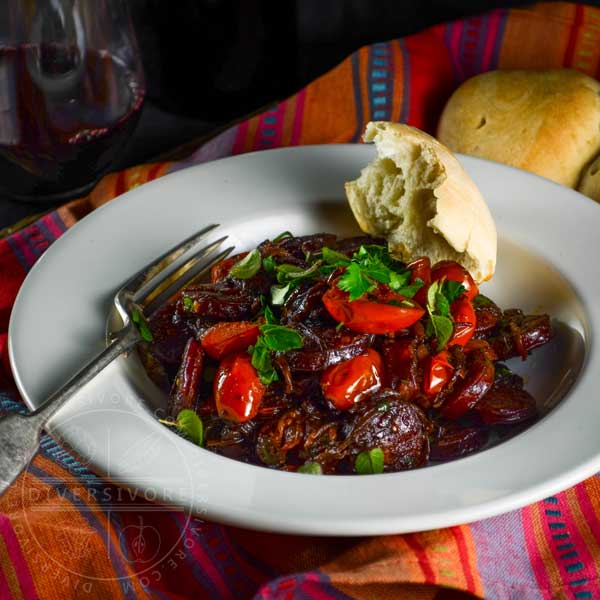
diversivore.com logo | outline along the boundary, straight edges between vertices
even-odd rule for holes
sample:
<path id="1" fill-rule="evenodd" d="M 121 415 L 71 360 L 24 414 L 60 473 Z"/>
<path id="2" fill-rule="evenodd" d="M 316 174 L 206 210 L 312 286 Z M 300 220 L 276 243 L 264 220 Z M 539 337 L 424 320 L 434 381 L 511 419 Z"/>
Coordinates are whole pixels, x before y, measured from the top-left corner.
<path id="1" fill-rule="evenodd" d="M 135 418 L 130 411 L 116 403 L 100 408 L 87 407 L 87 416 L 107 424 L 99 434 L 98 429 L 92 434 L 74 418 L 60 423 L 60 436 L 54 434 L 55 440 L 45 436 L 42 441 L 42 452 L 63 467 L 59 475 L 48 467 L 48 462 L 33 460 L 21 482 L 19 498 L 21 516 L 14 528 L 22 550 L 31 565 L 48 576 L 61 580 L 79 595 L 97 593 L 109 581 L 117 580 L 122 589 L 133 587 L 135 579 L 142 587 L 151 588 L 185 561 L 202 534 L 208 486 L 202 465 L 202 452 L 184 452 L 186 442 L 164 428 L 154 428 L 151 434 L 133 436 L 131 443 L 123 444 L 123 421 Z M 177 462 L 177 469 L 161 469 L 166 457 Z M 90 471 L 98 464 L 104 465 L 102 479 Z M 100 557 L 110 567 L 101 570 L 94 568 Z M 129 471 L 125 481 L 120 480 L 125 463 Z M 192 515 L 186 499 L 194 498 Z M 78 448 L 75 460 L 72 448 Z M 144 421 L 149 415 L 136 417 Z"/>

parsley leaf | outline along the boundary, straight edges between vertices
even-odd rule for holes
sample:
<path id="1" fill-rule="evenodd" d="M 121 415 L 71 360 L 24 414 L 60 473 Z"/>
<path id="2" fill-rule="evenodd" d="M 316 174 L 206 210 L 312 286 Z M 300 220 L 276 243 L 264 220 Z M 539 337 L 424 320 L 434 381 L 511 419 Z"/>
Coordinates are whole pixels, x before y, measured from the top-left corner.
<path id="1" fill-rule="evenodd" d="M 275 351 L 284 352 L 289 350 L 301 348 L 303 345 L 303 339 L 301 334 L 295 330 L 291 328 L 275 324 L 265 324 L 260 327 L 261 336 L 264 340 L 264 342 L 268 349 Z"/>
<path id="2" fill-rule="evenodd" d="M 260 253 L 258 249 L 254 249 L 247 255 L 233 266 L 229 271 L 229 275 L 238 279 L 249 279 L 255 275 L 260 269 L 262 262 Z"/>
<path id="3" fill-rule="evenodd" d="M 355 460 L 355 469 L 358 474 L 372 474 L 383 473 L 384 469 L 384 454 L 381 448 L 377 447 L 367 451 L 365 451 L 358 454 Z"/>
<path id="4" fill-rule="evenodd" d="M 271 240 L 274 243 L 276 243 L 283 240 L 283 239 L 293 237 L 293 234 L 289 231 L 284 231 Z"/>
<path id="5" fill-rule="evenodd" d="M 395 260 L 389 253 L 386 247 L 377 245 L 362 245 L 350 260 L 336 252 L 329 249 L 323 249 L 323 259 L 327 264 L 320 272 L 330 271 L 339 266 L 346 266 L 346 272 L 340 278 L 337 285 L 341 289 L 348 292 L 350 301 L 355 300 L 364 294 L 374 289 L 379 282 L 389 286 L 392 290 L 407 297 L 412 297 L 422 287 L 423 282 L 416 282 L 410 285 L 411 272 L 405 268 L 403 264 Z"/>
<path id="6" fill-rule="evenodd" d="M 193 311 L 194 302 L 192 298 L 186 295 L 182 296 L 182 302 L 183 306 L 186 311 Z"/>
<path id="7" fill-rule="evenodd" d="M 358 299 L 364 294 L 375 289 L 376 284 L 361 268 L 356 262 L 351 262 L 346 271 L 339 279 L 337 285 L 338 288 L 349 293 L 349 300 L 352 301 Z"/>

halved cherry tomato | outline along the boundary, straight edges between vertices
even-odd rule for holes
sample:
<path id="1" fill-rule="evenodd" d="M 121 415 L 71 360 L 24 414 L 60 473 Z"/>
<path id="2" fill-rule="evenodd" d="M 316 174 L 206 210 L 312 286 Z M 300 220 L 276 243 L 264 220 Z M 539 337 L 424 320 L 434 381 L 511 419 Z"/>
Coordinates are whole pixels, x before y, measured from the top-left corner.
<path id="1" fill-rule="evenodd" d="M 443 351 L 429 358 L 424 374 L 424 380 L 423 384 L 425 393 L 429 395 L 434 395 L 441 391 L 452 375 L 454 368 L 449 361 L 449 355 L 447 351 Z"/>
<path id="2" fill-rule="evenodd" d="M 407 265 L 407 269 L 411 270 L 411 283 L 415 283 L 418 278 L 426 284 L 415 294 L 414 298 L 420 305 L 425 305 L 427 300 L 427 289 L 431 281 L 431 268 L 430 259 L 427 257 L 421 257 L 416 259 Z"/>
<path id="3" fill-rule="evenodd" d="M 383 368 L 383 362 L 379 353 L 369 348 L 365 353 L 354 358 L 332 366 L 325 370 L 321 378 L 321 387 L 324 395 L 337 409 L 342 410 L 348 409 L 368 395 L 378 390 L 382 386 Z"/>
<path id="4" fill-rule="evenodd" d="M 255 369 L 252 365 L 250 357 L 246 354 L 239 354 L 229 356 L 222 360 L 216 372 L 214 383 L 214 397 L 218 413 L 221 418 L 236 422 L 245 422 L 256 416 L 261 402 L 266 390 L 265 385 L 261 382 Z"/>
<path id="5" fill-rule="evenodd" d="M 211 269 L 210 273 L 211 283 L 216 283 L 225 278 L 228 274 L 232 267 L 246 256 L 247 256 L 248 252 L 243 252 L 238 254 L 231 257 L 225 259 L 214 265 Z"/>
<path id="6" fill-rule="evenodd" d="M 448 345 L 457 345 L 464 346 L 470 340 L 474 333 L 476 328 L 476 317 L 474 309 L 469 299 L 464 295 L 453 302 L 450 309 L 454 322 L 454 330 L 452 336 L 448 342 Z"/>
<path id="7" fill-rule="evenodd" d="M 447 280 L 455 281 L 462 284 L 465 289 L 465 295 L 470 301 L 479 293 L 477 285 L 468 271 L 458 263 L 454 261 L 446 260 L 437 262 L 432 268 L 431 273 L 431 281 L 438 281 L 444 278 Z"/>
<path id="8" fill-rule="evenodd" d="M 259 326 L 254 323 L 246 321 L 237 321 L 233 322 L 222 322 L 215 325 L 208 329 L 201 338 L 201 345 L 205 352 L 211 357 L 218 360 L 230 354 L 237 353 L 245 350 L 250 346 L 255 344 L 260 333 Z"/>
<path id="9" fill-rule="evenodd" d="M 339 289 L 335 283 L 323 296 L 323 302 L 330 315 L 336 320 L 350 329 L 362 333 L 383 334 L 392 333 L 407 328 L 421 318 L 425 311 L 416 303 L 394 292 L 384 285 L 380 285 L 372 292 L 354 301 L 350 301 L 348 293 Z M 409 301 L 413 306 L 401 304 Z"/>

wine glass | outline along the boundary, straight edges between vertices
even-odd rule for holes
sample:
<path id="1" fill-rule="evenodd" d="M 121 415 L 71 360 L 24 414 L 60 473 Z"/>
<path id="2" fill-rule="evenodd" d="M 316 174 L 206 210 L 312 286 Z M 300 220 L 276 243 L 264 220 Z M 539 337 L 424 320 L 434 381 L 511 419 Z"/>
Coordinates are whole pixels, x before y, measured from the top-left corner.
<path id="1" fill-rule="evenodd" d="M 145 94 L 144 77 L 132 23 L 124 0 L 3 0 L 0 7 L 0 195 L 23 201 L 38 202 L 55 201 L 83 194 L 107 171 L 121 152 L 137 123 Z"/>

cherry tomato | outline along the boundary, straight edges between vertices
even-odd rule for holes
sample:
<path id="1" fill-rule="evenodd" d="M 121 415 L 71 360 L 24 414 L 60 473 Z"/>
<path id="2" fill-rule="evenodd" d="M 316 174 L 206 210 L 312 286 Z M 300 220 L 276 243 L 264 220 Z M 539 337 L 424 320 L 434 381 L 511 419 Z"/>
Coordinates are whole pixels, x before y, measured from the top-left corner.
<path id="1" fill-rule="evenodd" d="M 480 351 L 473 351 L 467 355 L 467 359 L 466 363 L 467 371 L 465 378 L 457 382 L 450 395 L 446 400 L 440 411 L 447 419 L 454 420 L 459 418 L 464 414 L 475 407 L 477 404 L 491 388 L 494 382 L 495 370 L 493 362 L 488 359 L 484 352 Z"/>
<path id="2" fill-rule="evenodd" d="M 443 351 L 429 358 L 424 374 L 424 380 L 423 384 L 425 393 L 429 395 L 434 395 L 441 391 L 452 375 L 454 368 L 449 361 L 449 355 L 447 351 Z"/>
<path id="3" fill-rule="evenodd" d="M 208 329 L 201 338 L 201 345 L 205 352 L 211 357 L 218 360 L 230 354 L 237 353 L 245 350 L 250 346 L 255 344 L 260 333 L 258 324 L 246 321 L 236 321 L 234 322 L 222 322 L 215 325 Z"/>
<path id="4" fill-rule="evenodd" d="M 392 333 L 407 328 L 421 318 L 425 311 L 412 300 L 408 300 L 414 306 L 400 305 L 408 299 L 382 285 L 378 286 L 374 291 L 354 301 L 350 301 L 348 293 L 339 289 L 335 283 L 323 296 L 323 302 L 330 315 L 337 321 L 342 323 L 351 330 L 363 333 L 381 334 Z"/>
<path id="5" fill-rule="evenodd" d="M 414 298 L 420 305 L 425 305 L 427 300 L 427 289 L 431 281 L 431 268 L 430 259 L 427 257 L 421 257 L 416 259 L 407 265 L 407 269 L 411 270 L 411 283 L 414 283 L 418 278 L 426 284 L 415 294 Z"/>
<path id="6" fill-rule="evenodd" d="M 231 269 L 234 265 L 245 257 L 249 252 L 243 252 L 238 254 L 231 257 L 225 259 L 214 265 L 211 269 L 210 273 L 211 283 L 216 283 L 220 281 L 226 277 Z"/>
<path id="7" fill-rule="evenodd" d="M 214 397 L 218 413 L 221 418 L 236 422 L 244 422 L 253 418 L 257 413 L 266 389 L 265 385 L 261 382 L 249 356 L 245 354 L 230 355 L 222 360 L 216 372 L 214 383 Z"/>
<path id="8" fill-rule="evenodd" d="M 475 331 L 476 327 L 476 317 L 474 309 L 469 299 L 464 295 L 453 302 L 450 309 L 454 322 L 454 331 L 447 345 L 458 345 L 463 346 L 468 343 Z"/>
<path id="9" fill-rule="evenodd" d="M 468 271 L 458 263 L 454 261 L 447 260 L 440 261 L 433 266 L 431 272 L 431 281 L 437 281 L 444 279 L 454 281 L 462 284 L 465 289 L 465 295 L 470 301 L 479 293 L 477 285 Z"/>
<path id="10" fill-rule="evenodd" d="M 338 410 L 345 410 L 359 402 L 366 396 L 378 390 L 382 386 L 383 362 L 379 353 L 369 348 L 367 352 L 354 358 L 332 366 L 325 370 L 321 378 L 321 387 L 324 395 Z"/>

